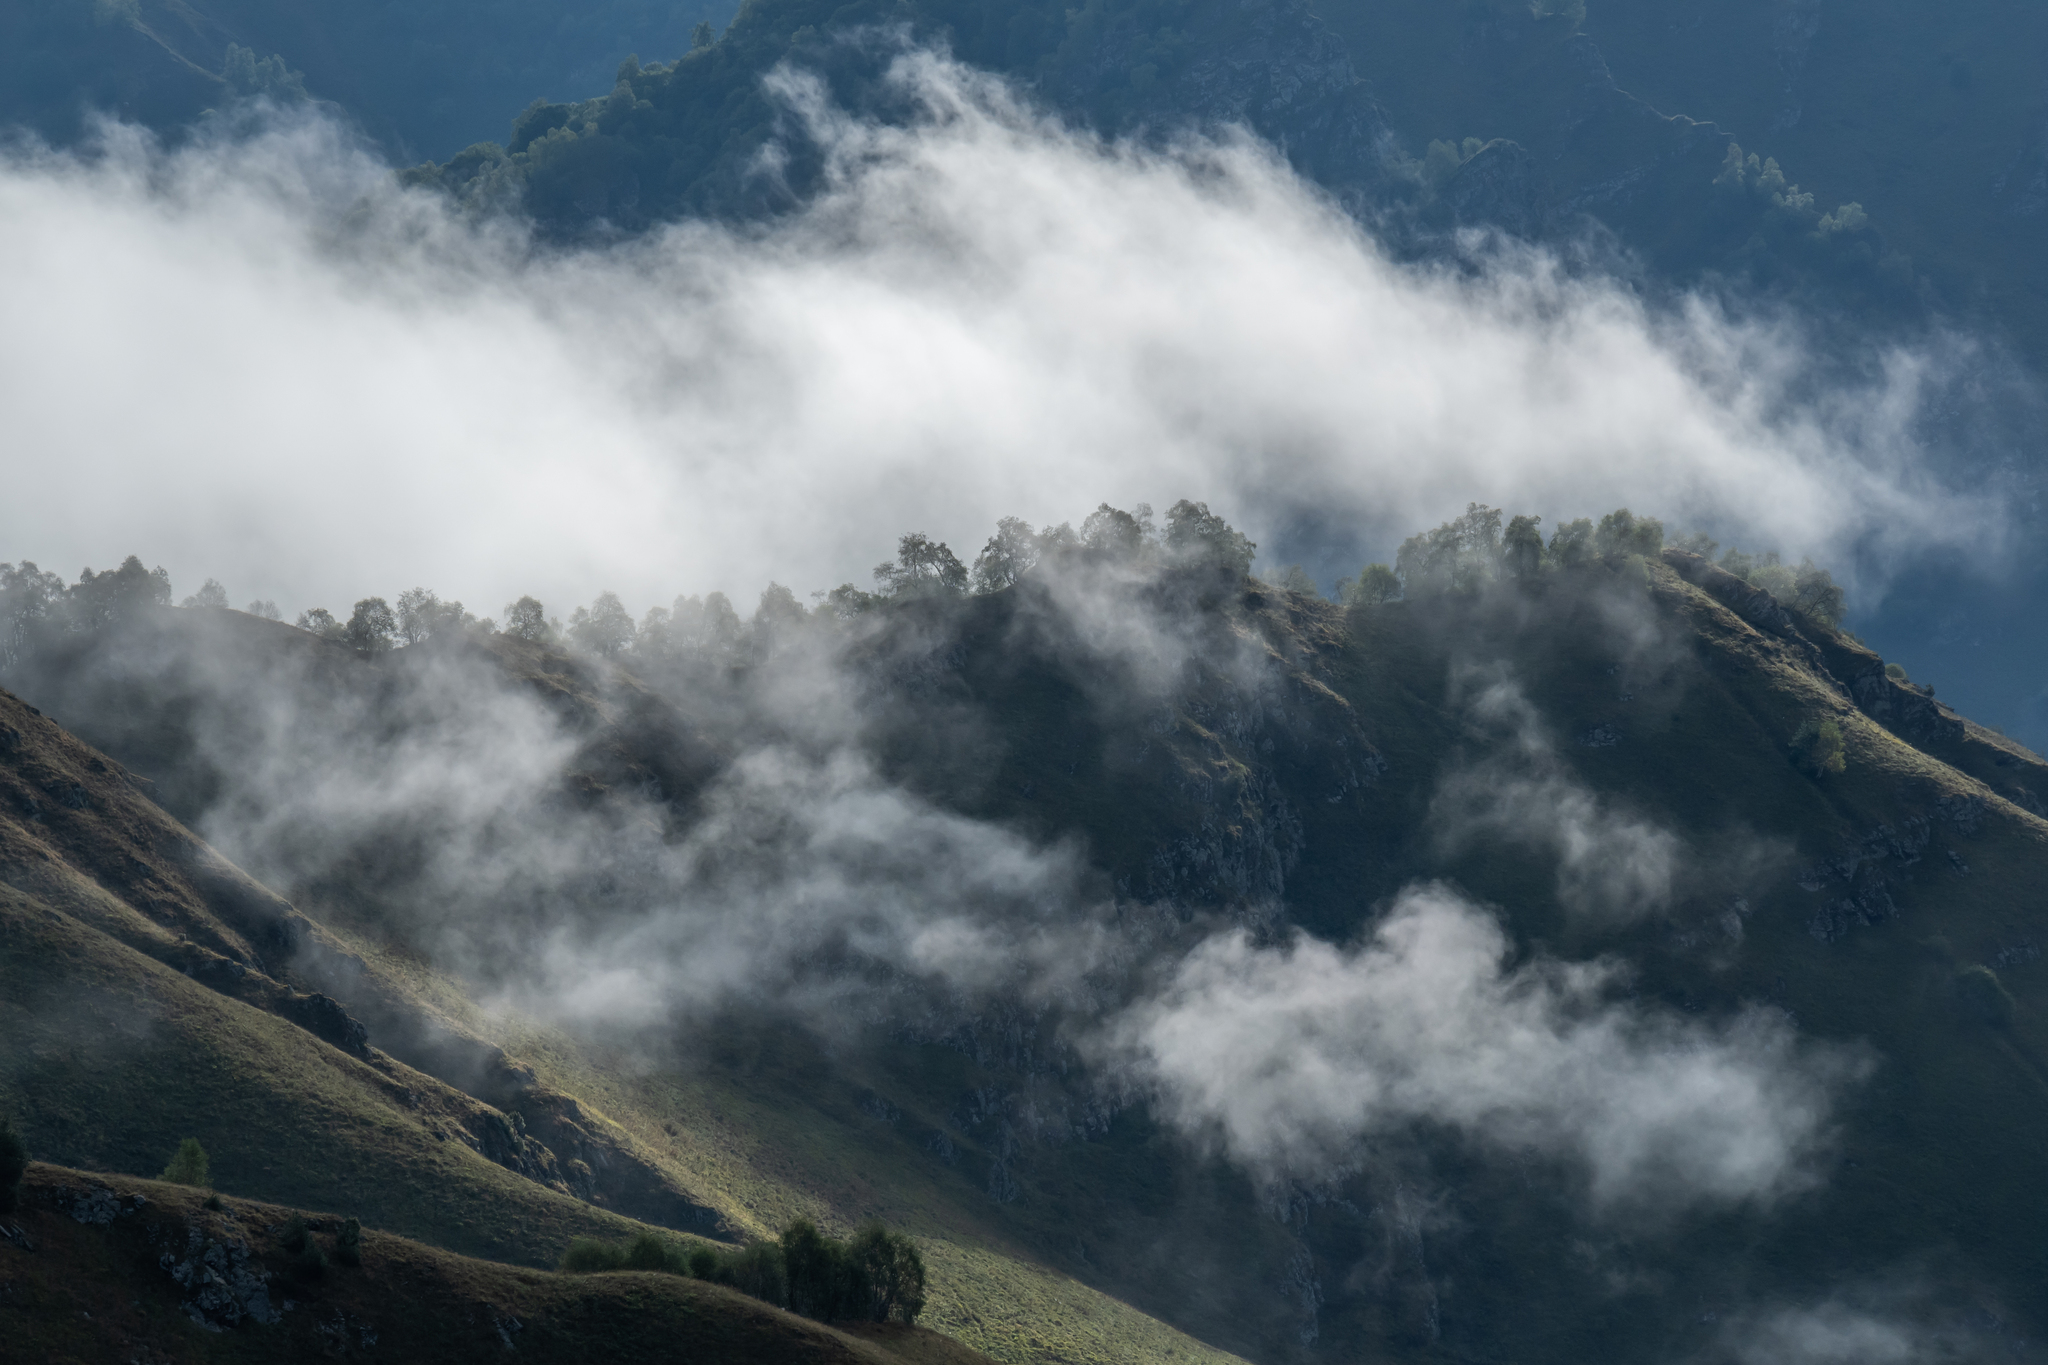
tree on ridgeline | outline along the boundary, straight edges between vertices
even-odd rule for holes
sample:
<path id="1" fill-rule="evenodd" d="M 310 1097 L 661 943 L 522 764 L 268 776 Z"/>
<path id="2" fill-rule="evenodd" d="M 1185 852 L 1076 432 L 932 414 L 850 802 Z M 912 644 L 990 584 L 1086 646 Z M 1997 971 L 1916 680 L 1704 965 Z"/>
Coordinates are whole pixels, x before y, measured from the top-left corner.
<path id="1" fill-rule="evenodd" d="M 897 559 L 877 565 L 873 571 L 875 582 L 886 595 L 898 597 L 931 594 L 960 594 L 967 590 L 969 578 L 968 570 L 944 542 L 935 542 L 921 532 L 911 532 L 899 538 Z"/>
<path id="2" fill-rule="evenodd" d="M 387 651 L 393 647 L 397 630 L 396 616 L 384 598 L 374 597 L 357 601 L 343 632 L 343 641 L 358 653 L 367 655 Z"/>
<path id="3" fill-rule="evenodd" d="M 987 542 L 973 565 L 973 589 L 980 593 L 996 592 L 1013 585 L 1038 562 L 1041 552 L 1040 539 L 1028 522 L 1014 517 L 1005 517 L 998 520 L 996 533 Z"/>
<path id="4" fill-rule="evenodd" d="M 198 592 L 184 599 L 180 605 L 185 608 L 213 608 L 225 610 L 229 607 L 229 598 L 224 586 L 216 579 L 208 578 Z"/>
<path id="5" fill-rule="evenodd" d="M 571 618 L 568 630 L 571 640 L 581 649 L 607 657 L 616 656 L 631 646 L 636 636 L 635 624 L 616 594 L 607 591 L 600 594 L 589 608 L 578 608 Z"/>

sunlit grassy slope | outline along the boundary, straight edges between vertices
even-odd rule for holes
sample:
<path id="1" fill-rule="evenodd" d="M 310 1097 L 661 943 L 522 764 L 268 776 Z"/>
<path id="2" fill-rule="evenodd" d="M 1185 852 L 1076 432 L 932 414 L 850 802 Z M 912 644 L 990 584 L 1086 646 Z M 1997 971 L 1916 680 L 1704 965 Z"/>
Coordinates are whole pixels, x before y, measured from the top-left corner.
<path id="1" fill-rule="evenodd" d="M 212 1155 L 214 1180 L 224 1190 L 344 1217 L 454 1251 L 532 1266 L 551 1265 L 575 1235 L 624 1236 L 645 1226 L 518 1175 L 483 1156 L 478 1139 L 494 1110 L 374 1048 L 352 1054 L 280 1014 L 308 997 L 263 975 L 261 912 L 222 890 L 265 896 L 135 791 L 141 783 L 11 696 L 0 694 L 0 810 L 0 1074 L 0 1109 L 16 1115 L 36 1154 L 99 1170 L 149 1175 L 162 1167 L 181 1137 L 196 1136 Z M 948 1222 L 956 1207 L 920 1208 L 914 1181 L 892 1166 L 864 1169 L 860 1151 L 837 1151 L 831 1136 L 732 1084 L 709 1098 L 734 1108 L 734 1122 L 707 1119 L 704 1088 L 648 1081 L 637 1092 L 605 1068 L 605 1059 L 536 1038 L 522 1052 L 591 1101 L 590 1122 L 617 1130 L 604 1112 L 609 1106 L 664 1167 L 746 1234 L 771 1234 L 797 1212 L 839 1223 L 885 1211 L 925 1238 L 935 1275 L 929 1324 L 993 1346 L 1006 1361 L 1224 1360 L 1228 1358 L 995 1240 L 977 1241 L 973 1221 Z M 448 979 L 366 944 L 377 990 L 460 1027 L 482 1019 Z M 185 965 L 250 999 L 232 998 L 170 964 Z"/>
<path id="2" fill-rule="evenodd" d="M 958 664 L 876 731 L 891 772 L 937 800 L 1033 833 L 1081 837 L 1104 880 L 1128 898 L 1242 903 L 1279 875 L 1289 916 L 1312 933 L 1344 941 L 1409 880 L 1444 877 L 1499 908 L 1527 952 L 1628 956 L 1640 1002 L 1709 1018 L 1757 1000 L 1790 1009 L 1806 1037 L 1861 1043 L 1879 1060 L 1872 1080 L 1848 1096 L 1825 1184 L 1774 1211 L 1714 1213 L 1660 1234 L 1587 1223 L 1568 1178 L 1539 1181 L 1444 1140 L 1403 1147 L 1444 1201 L 1416 1259 L 1400 1258 L 1372 1179 L 1281 1199 L 1157 1125 L 1142 1105 L 1108 1108 L 1084 1136 L 1026 1127 L 1029 1115 L 1084 1113 L 1087 1085 L 1046 1065 L 1058 1018 L 981 1019 L 929 1040 L 853 1023 L 828 1037 L 779 1019 L 739 1015 L 620 1051 L 478 1010 L 463 983 L 379 933 L 373 905 L 302 900 L 334 949 L 362 957 L 361 989 L 493 1045 L 744 1236 L 804 1213 L 839 1229 L 878 1214 L 918 1235 L 935 1269 L 930 1324 L 1003 1361 L 1357 1357 L 1570 1360 L 1705 1349 L 1700 1305 L 1825 1296 L 1902 1271 L 2034 1330 L 2048 1325 L 2036 1232 L 2048 1210 L 2048 1174 L 2031 1133 L 2048 1130 L 2048 982 L 2040 965 L 2048 827 L 2035 813 L 2048 773 L 2038 758 L 1882 676 L 1882 660 L 1813 621 L 1791 636 L 1753 623 L 1661 561 L 1618 560 L 1491 595 L 1352 610 L 1256 586 L 1211 609 L 1197 632 L 1218 668 L 1193 674 L 1167 711 L 1103 706 L 1084 668 L 1020 642 L 1014 594 L 974 599 L 952 621 Z M 138 923 L 50 908 L 58 891 L 31 844 L 55 849 L 95 806 L 8 826 L 10 980 L 67 982 L 135 1025 L 135 1060 L 40 1061 L 5 1082 L 43 1154 L 147 1174 L 188 1129 L 221 1153 L 221 1184 L 507 1259 L 546 1263 L 573 1231 L 625 1223 L 434 1138 L 391 1097 L 400 1084 L 460 1118 L 467 1097 L 376 1055 L 354 1059 L 254 1004 L 223 1000 L 148 955 L 141 892 L 121 892 Z M 1445 771 L 1485 760 L 1503 743 L 1468 707 L 1475 688 L 1504 680 L 1527 696 L 1564 770 L 1608 803 L 1677 833 L 1690 851 L 1669 913 L 1614 927 L 1567 917 L 1548 855 L 1495 841 L 1447 847 L 1436 800 Z M 526 647 L 498 646 L 497 660 L 592 728 L 587 783 L 635 782 L 635 754 L 663 750 L 661 710 L 633 682 Z M 18 1057 L 57 1056 L 62 991 L 2 1014 Z M 1817 916 L 1876 877 L 1897 912 L 1817 937 Z M 1801 728 L 1831 718 L 1843 731 L 1847 765 L 1830 775 L 1800 762 Z M 120 859 L 79 845 L 53 859 L 108 883 Z M 1319 1285 L 1311 1317 L 1286 1269 L 1307 1258 Z M 927 725 L 932 708 L 979 717 L 975 727 Z M 932 734 L 975 736 L 964 760 Z M 22 782 L 53 785 L 11 757 Z"/>

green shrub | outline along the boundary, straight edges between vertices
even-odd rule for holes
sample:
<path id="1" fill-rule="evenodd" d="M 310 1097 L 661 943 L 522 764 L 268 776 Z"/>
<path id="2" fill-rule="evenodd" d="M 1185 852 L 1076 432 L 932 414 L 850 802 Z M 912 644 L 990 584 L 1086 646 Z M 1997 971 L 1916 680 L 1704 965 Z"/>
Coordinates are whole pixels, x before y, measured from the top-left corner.
<path id="1" fill-rule="evenodd" d="M 560 1270 L 573 1273 L 599 1273 L 624 1269 L 626 1257 L 625 1249 L 593 1238 L 576 1238 L 570 1245 L 560 1261 Z"/>
<path id="2" fill-rule="evenodd" d="M 583 1237 L 572 1242 L 560 1261 L 560 1270 L 571 1273 L 599 1273 L 624 1270 L 659 1271 L 731 1287 L 750 1296 L 820 1320 L 858 1319 L 914 1323 L 925 1305 L 926 1269 L 913 1241 L 875 1221 L 865 1225 L 848 1241 L 832 1238 L 807 1219 L 797 1219 L 773 1242 L 760 1242 L 730 1250 L 703 1245 L 686 1248 L 648 1231 L 621 1245 Z"/>
<path id="3" fill-rule="evenodd" d="M 280 1239 L 280 1244 L 284 1250 L 295 1255 L 302 1253 L 312 1244 L 310 1228 L 301 1216 L 295 1215 L 284 1226 Z"/>
<path id="4" fill-rule="evenodd" d="M 352 1267 L 360 1266 L 361 1225 L 357 1219 L 349 1218 L 344 1223 L 335 1240 L 334 1260 L 341 1265 Z"/>
<path id="5" fill-rule="evenodd" d="M 207 1154 L 196 1138 L 185 1138 L 160 1177 L 162 1181 L 204 1188 L 209 1182 L 209 1160 Z"/>
<path id="6" fill-rule="evenodd" d="M 1907 671 L 1898 662 L 1886 663 L 1885 670 L 1886 677 L 1894 682 L 1905 683 L 1909 682 Z"/>
<path id="7" fill-rule="evenodd" d="M 0 1119 L 0 1213 L 11 1212 L 17 1207 L 19 1185 L 25 1173 L 28 1162 L 27 1146 L 6 1119 Z"/>
<path id="8" fill-rule="evenodd" d="M 908 1324 L 915 1322 L 925 1304 L 926 1270 L 920 1253 L 910 1238 L 891 1232 L 877 1220 L 861 1227 L 848 1246 L 848 1256 L 867 1291 L 862 1315 L 876 1322 L 896 1321 Z"/>
<path id="9" fill-rule="evenodd" d="M 293 1272 L 301 1279 L 311 1281 L 323 1277 L 328 1267 L 327 1257 L 319 1246 L 309 1238 L 304 1247 L 295 1258 L 293 1264 Z"/>
<path id="10" fill-rule="evenodd" d="M 669 1244 L 652 1232 L 642 1232 L 634 1237 L 628 1244 L 624 1254 L 624 1268 L 645 1271 L 675 1271 L 681 1267 L 671 1264 L 671 1252 Z"/>
<path id="11" fill-rule="evenodd" d="M 1846 766 L 1846 748 L 1843 732 L 1838 722 L 1830 718 L 1815 722 L 1810 720 L 1803 724 L 1793 737 L 1790 747 L 1801 766 L 1817 777 L 1842 773 Z"/>

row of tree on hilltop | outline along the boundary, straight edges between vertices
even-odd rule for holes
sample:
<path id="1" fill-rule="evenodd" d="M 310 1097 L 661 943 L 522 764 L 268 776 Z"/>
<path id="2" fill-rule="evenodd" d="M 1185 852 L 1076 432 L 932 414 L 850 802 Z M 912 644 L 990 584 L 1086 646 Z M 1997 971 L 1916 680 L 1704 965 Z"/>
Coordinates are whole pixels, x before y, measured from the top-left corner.
<path id="1" fill-rule="evenodd" d="M 558 643 L 600 656 L 632 655 L 654 664 L 769 649 L 778 633 L 808 622 L 847 622 L 892 601 L 1001 593 L 1037 572 L 1106 570 L 1198 573 L 1233 582 L 1248 575 L 1258 547 L 1203 503 L 1182 499 L 1158 523 L 1146 503 L 1125 511 L 1104 503 L 1080 522 L 1036 529 L 1018 517 L 1003 517 L 970 566 L 944 542 L 915 531 L 899 537 L 896 556 L 874 567 L 870 589 L 847 583 L 814 594 L 808 609 L 786 585 L 771 583 L 746 619 L 723 592 L 683 596 L 635 620 L 615 593 L 605 592 L 561 621 L 530 595 L 505 606 L 500 624 L 420 586 L 400 594 L 395 604 L 379 596 L 361 599 L 344 620 L 322 607 L 299 614 L 297 627 L 365 654 L 500 632 L 523 640 Z M 1559 522 L 1545 538 L 1541 519 L 1472 503 L 1463 515 L 1402 542 L 1392 565 L 1373 563 L 1335 585 L 1335 602 L 1355 609 L 1537 578 L 1631 555 L 1656 556 L 1667 544 L 1662 522 L 1621 508 L 1601 518 Z M 0 671 L 15 665 L 55 636 L 96 629 L 132 611 L 170 606 L 173 596 L 168 574 L 131 556 L 118 569 L 84 572 L 72 585 L 31 563 L 0 564 Z M 1774 553 L 1751 555 L 1730 547 L 1717 563 L 1808 616 L 1832 625 L 1842 618 L 1844 593 L 1827 572 L 1807 560 L 1793 567 Z M 1284 590 L 1320 599 L 1319 585 L 1298 564 L 1272 578 Z M 182 606 L 225 609 L 230 601 L 220 582 L 211 579 Z M 1713 560 L 1721 547 L 1701 533 L 1678 538 L 1674 546 Z M 270 619 L 281 619 L 274 602 L 253 600 L 243 610 Z"/>

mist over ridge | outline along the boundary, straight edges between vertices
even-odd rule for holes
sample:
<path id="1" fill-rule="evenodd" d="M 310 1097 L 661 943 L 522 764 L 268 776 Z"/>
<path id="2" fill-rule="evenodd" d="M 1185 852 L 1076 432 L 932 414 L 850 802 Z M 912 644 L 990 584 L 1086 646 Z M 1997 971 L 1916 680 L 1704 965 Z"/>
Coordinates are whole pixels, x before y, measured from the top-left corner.
<path id="1" fill-rule="evenodd" d="M 139 550 L 186 582 L 214 576 L 288 606 L 336 606 L 393 572 L 469 601 L 584 599 L 603 586 L 641 603 L 718 586 L 745 600 L 770 578 L 807 590 L 858 577 L 890 522 L 972 545 L 999 514 L 1053 520 L 1071 486 L 1121 505 L 1181 488 L 1214 501 L 1263 542 L 1310 510 L 1364 558 L 1474 496 L 1558 515 L 1633 503 L 1823 557 L 1877 585 L 1900 556 L 1936 548 L 1997 559 L 2005 523 L 1989 491 L 1940 485 L 1909 435 L 1917 405 L 1950 363 L 1937 352 L 1896 354 L 1858 386 L 1815 388 L 1795 329 L 1726 317 L 1704 301 L 1664 313 L 1538 249 L 1476 242 L 1471 271 L 1397 265 L 1254 142 L 1184 139 L 1166 152 L 1099 142 L 1032 113 L 997 79 L 916 52 L 898 58 L 892 79 L 927 113 L 907 128 L 865 123 L 834 110 L 801 71 L 777 77 L 791 115 L 830 151 L 833 189 L 792 219 L 741 233 L 688 222 L 613 248 L 539 250 L 507 219 L 464 220 L 432 197 L 393 190 L 380 167 L 317 115 L 287 113 L 171 151 L 115 126 L 94 157 L 15 152 L 5 178 L 11 248 L 46 265 L 17 291 L 5 338 L 14 439 L 44 454 L 24 467 L 5 536 L 18 556 L 66 566 Z M 81 385 L 119 395 L 78 424 Z M 111 478 L 137 493 L 112 506 L 87 491 Z"/>

